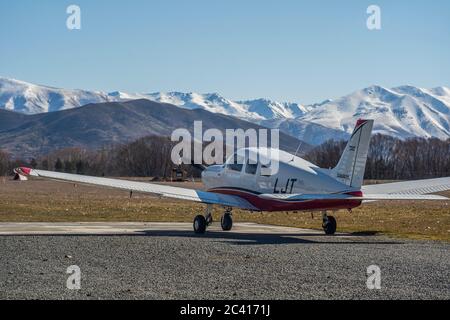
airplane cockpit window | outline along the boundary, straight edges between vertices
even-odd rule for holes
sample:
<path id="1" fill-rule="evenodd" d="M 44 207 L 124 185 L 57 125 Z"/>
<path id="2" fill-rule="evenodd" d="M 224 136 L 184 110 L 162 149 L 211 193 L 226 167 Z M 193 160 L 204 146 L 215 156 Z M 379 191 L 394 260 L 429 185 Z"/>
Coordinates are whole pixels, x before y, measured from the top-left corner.
<path id="1" fill-rule="evenodd" d="M 257 171 L 258 165 L 257 163 L 250 163 L 250 160 L 247 160 L 245 171 L 245 173 L 255 175 Z"/>
<path id="2" fill-rule="evenodd" d="M 243 166 L 244 162 L 244 157 L 235 153 L 233 156 L 228 159 L 226 166 L 226 168 L 234 171 L 238 171 L 238 172 L 242 171 Z"/>

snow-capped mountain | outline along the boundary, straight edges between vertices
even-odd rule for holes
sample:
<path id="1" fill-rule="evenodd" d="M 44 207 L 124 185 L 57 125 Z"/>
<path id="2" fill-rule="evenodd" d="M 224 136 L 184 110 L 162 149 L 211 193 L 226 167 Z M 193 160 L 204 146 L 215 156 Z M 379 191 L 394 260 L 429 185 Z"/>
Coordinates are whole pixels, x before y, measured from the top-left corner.
<path id="1" fill-rule="evenodd" d="M 330 102 L 321 105 L 311 109 L 308 113 L 296 120 L 315 123 L 330 128 L 350 133 L 353 129 L 356 119 L 361 118 L 375 119 L 374 132 L 394 136 L 399 138 L 416 137 L 436 137 L 442 139 L 450 138 L 450 89 L 443 87 L 428 90 L 410 86 L 405 86 L 389 89 L 378 86 L 371 86 Z"/>
<path id="2" fill-rule="evenodd" d="M 257 99 L 255 100 L 240 101 L 239 103 L 246 107 L 250 111 L 258 114 L 267 120 L 270 119 L 290 119 L 298 117 L 303 115 L 307 113 L 309 109 L 305 106 L 301 105 L 297 103 L 281 102 L 274 101 L 267 99 Z"/>
<path id="3" fill-rule="evenodd" d="M 119 91 L 115 91 L 106 94 L 107 98 L 109 102 L 114 102 L 127 101 L 141 99 L 148 99 L 147 95 L 143 94 L 135 93 L 128 93 Z"/>
<path id="4" fill-rule="evenodd" d="M 118 91 L 108 93 L 99 91 L 71 90 L 55 88 L 33 84 L 17 80 L 5 78 L 0 78 L 0 108 L 27 114 L 35 114 L 62 110 L 77 107 L 91 103 L 112 102 L 126 101 L 140 99 L 147 99 L 158 102 L 171 104 L 188 109 L 204 109 L 211 112 L 220 113 L 244 119 L 259 120 L 264 120 L 282 118 L 294 118 L 304 114 L 308 110 L 301 105 L 294 103 L 282 103 L 265 99 L 261 99 L 237 102 L 225 98 L 217 93 L 209 93 L 205 94 L 193 93 L 171 92 L 166 93 L 160 92 L 147 94 L 135 93 L 129 93 Z"/>
<path id="5" fill-rule="evenodd" d="M 234 101 L 227 99 L 216 93 L 205 94 L 191 93 L 169 92 L 171 93 L 156 93 L 148 94 L 147 97 L 157 102 L 168 103 L 184 108 L 191 109 L 195 109 L 200 108 L 212 112 L 220 113 L 248 120 L 261 120 L 294 118 L 305 114 L 307 110 L 304 106 L 294 103 L 282 103 L 265 99 L 261 99 L 242 101 Z"/>
<path id="6" fill-rule="evenodd" d="M 217 93 L 204 94 L 175 92 L 139 93 L 129 93 L 118 91 L 109 93 L 98 91 L 74 90 L 61 89 L 37 85 L 7 78 L 0 78 L 0 108 L 27 114 L 32 114 L 50 112 L 73 108 L 91 103 L 110 102 L 119 102 L 140 99 L 146 99 L 158 102 L 172 104 L 185 109 L 202 109 L 215 113 L 225 114 L 273 128 L 277 128 L 286 133 L 312 144 L 319 144 L 331 138 L 344 139 L 350 134 L 358 118 L 370 118 L 375 120 L 374 132 L 402 138 L 413 137 L 436 137 L 442 139 L 450 138 L 450 89 L 446 87 L 439 87 L 431 89 L 425 89 L 412 86 L 402 86 L 390 89 L 379 86 L 372 86 L 334 100 L 326 100 L 320 103 L 309 105 L 280 102 L 264 99 L 234 101 L 226 98 Z"/>
<path id="7" fill-rule="evenodd" d="M 157 102 L 172 104 L 185 109 L 203 109 L 215 113 L 220 113 L 246 119 L 256 119 L 261 120 L 265 119 L 259 112 L 250 111 L 248 107 L 242 104 L 230 100 L 223 97 L 217 93 L 200 94 L 196 93 L 190 93 L 172 92 L 164 93 L 160 92 L 158 93 L 152 93 L 147 95 L 148 98 Z"/>
<path id="8" fill-rule="evenodd" d="M 33 84 L 13 79 L 4 78 L 0 78 L 0 107 L 7 110 L 19 112 L 27 114 L 33 114 L 57 111 L 81 106 L 90 103 L 96 103 L 110 101 L 108 95 L 102 92 L 79 90 L 70 90 L 55 88 Z"/>
<path id="9" fill-rule="evenodd" d="M 278 128 L 282 132 L 286 133 L 311 145 L 318 145 L 328 140 L 334 139 L 335 140 L 347 140 L 351 134 L 344 131 L 323 126 L 319 124 L 298 119 L 273 119 L 271 120 L 265 120 L 258 123 L 261 125 L 270 128 Z"/>

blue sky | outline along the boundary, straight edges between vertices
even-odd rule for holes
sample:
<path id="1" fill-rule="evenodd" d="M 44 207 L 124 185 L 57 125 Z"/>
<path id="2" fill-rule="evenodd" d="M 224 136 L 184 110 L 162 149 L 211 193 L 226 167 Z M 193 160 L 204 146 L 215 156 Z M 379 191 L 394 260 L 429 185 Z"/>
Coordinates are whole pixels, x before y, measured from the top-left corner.
<path id="1" fill-rule="evenodd" d="M 91 89 L 108 91 L 119 90 L 133 92 L 175 91 L 218 92 L 229 98 L 238 99 L 265 97 L 279 100 L 311 103 L 343 95 L 372 84 L 377 84 L 389 87 L 406 84 L 423 87 L 450 86 L 450 0 L 423 1 L 377 0 L 320 1 L 208 0 L 133 0 L 123 1 L 89 0 L 58 1 L 52 0 L 0 0 L 0 75 L 58 87 Z M 369 31 L 366 27 L 366 8 L 372 4 L 381 6 L 382 31 Z M 80 5 L 82 30 L 70 31 L 66 28 L 66 7 L 71 4 Z"/>

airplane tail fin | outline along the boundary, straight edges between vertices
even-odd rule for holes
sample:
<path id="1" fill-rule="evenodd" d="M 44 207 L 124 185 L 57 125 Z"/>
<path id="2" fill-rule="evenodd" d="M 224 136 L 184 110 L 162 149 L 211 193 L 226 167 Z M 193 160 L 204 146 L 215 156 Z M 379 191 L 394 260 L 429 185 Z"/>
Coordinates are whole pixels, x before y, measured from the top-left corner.
<path id="1" fill-rule="evenodd" d="M 359 119 L 354 130 L 336 167 L 331 170 L 331 175 L 341 182 L 351 187 L 360 189 L 362 185 L 367 158 L 370 140 L 374 121 L 372 120 L 365 120 Z"/>

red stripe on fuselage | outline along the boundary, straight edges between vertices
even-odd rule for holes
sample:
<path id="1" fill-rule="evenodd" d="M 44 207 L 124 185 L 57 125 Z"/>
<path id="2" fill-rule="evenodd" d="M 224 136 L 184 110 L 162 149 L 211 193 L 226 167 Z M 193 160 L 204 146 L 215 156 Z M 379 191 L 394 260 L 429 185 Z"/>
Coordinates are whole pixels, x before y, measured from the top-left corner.
<path id="1" fill-rule="evenodd" d="M 249 192 L 235 189 L 219 188 L 209 190 L 209 192 L 232 195 L 238 196 L 246 200 L 261 211 L 267 211 L 271 212 L 276 211 L 300 211 L 323 210 L 351 209 L 361 205 L 362 201 L 358 200 L 311 200 L 291 201 L 272 199 L 265 199 L 260 197 L 256 194 Z M 357 196 L 362 196 L 362 192 L 358 191 L 359 192 L 351 192 L 346 194 Z"/>

